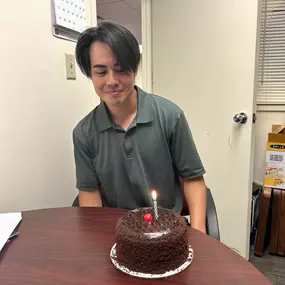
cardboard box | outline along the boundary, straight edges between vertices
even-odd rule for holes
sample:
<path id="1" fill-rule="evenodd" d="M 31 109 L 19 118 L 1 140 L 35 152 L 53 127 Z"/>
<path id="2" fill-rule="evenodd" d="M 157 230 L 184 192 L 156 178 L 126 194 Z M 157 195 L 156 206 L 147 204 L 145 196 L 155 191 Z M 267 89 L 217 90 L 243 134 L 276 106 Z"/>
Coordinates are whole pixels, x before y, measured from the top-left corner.
<path id="1" fill-rule="evenodd" d="M 268 138 L 266 156 L 265 176 L 264 179 L 264 186 L 279 189 L 285 189 L 285 125 L 272 125 L 272 133 L 268 133 Z"/>

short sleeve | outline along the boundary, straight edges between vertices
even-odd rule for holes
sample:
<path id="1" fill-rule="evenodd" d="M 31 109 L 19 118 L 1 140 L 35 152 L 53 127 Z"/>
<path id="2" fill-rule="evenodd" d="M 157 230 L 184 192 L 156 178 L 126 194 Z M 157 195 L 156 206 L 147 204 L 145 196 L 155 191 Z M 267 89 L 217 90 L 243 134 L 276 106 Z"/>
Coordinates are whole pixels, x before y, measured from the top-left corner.
<path id="1" fill-rule="evenodd" d="M 174 166 L 180 177 L 186 179 L 191 179 L 200 177 L 205 174 L 205 170 L 202 163 L 195 144 L 193 139 L 192 134 L 185 116 L 183 112 L 178 118 L 171 135 L 170 144 L 170 149 Z"/>
<path id="2" fill-rule="evenodd" d="M 100 186 L 100 184 L 94 167 L 93 162 L 92 156 L 85 138 L 82 132 L 74 130 L 73 133 L 74 156 L 75 161 L 76 175 L 76 185 L 77 189 L 86 191 L 90 191 L 97 190 Z"/>

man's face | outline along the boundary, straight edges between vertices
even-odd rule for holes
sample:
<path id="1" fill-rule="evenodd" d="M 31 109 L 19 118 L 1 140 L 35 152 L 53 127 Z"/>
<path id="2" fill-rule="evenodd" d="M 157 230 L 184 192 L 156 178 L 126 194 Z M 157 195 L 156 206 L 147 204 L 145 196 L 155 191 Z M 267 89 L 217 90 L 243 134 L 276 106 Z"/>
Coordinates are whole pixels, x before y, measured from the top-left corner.
<path id="1" fill-rule="evenodd" d="M 121 105 L 127 101 L 133 93 L 134 89 L 134 84 L 135 72 L 124 72 L 118 64 L 110 48 L 106 43 L 96 42 L 91 45 L 90 50 L 91 78 L 96 92 L 101 99 L 106 103 L 108 107 L 117 107 Z"/>

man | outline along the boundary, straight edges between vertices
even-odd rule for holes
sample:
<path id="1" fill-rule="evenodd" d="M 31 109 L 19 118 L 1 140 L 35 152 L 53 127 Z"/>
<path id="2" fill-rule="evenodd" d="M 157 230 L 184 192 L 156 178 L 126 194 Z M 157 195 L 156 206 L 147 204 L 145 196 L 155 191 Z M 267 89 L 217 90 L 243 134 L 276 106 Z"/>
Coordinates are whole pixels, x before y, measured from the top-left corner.
<path id="1" fill-rule="evenodd" d="M 147 93 L 134 85 L 135 78 L 140 60 L 140 54 L 138 42 L 130 32 L 120 25 L 105 21 L 100 23 L 97 27 L 88 29 L 80 35 L 76 48 L 76 60 L 82 72 L 91 79 L 97 94 L 102 102 L 75 127 L 73 134 L 77 184 L 80 206 L 113 207 L 133 209 L 139 207 L 153 206 L 153 202 L 150 194 L 152 190 L 156 189 L 158 206 L 169 208 L 181 213 L 183 201 L 182 187 L 183 187 L 191 218 L 191 226 L 205 233 L 206 193 L 206 188 L 203 176 L 205 172 L 197 151 L 183 111 L 175 104 L 161 97 Z"/>

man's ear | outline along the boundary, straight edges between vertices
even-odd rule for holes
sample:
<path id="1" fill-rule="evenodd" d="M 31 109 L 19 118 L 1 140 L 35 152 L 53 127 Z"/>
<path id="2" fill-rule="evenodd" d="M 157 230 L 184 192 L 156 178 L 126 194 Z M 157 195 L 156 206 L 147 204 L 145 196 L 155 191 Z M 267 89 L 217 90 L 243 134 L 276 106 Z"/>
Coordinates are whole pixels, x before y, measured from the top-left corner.
<path id="1" fill-rule="evenodd" d="M 138 66 L 134 72 L 134 77 L 138 76 L 137 75 L 138 69 Z"/>

